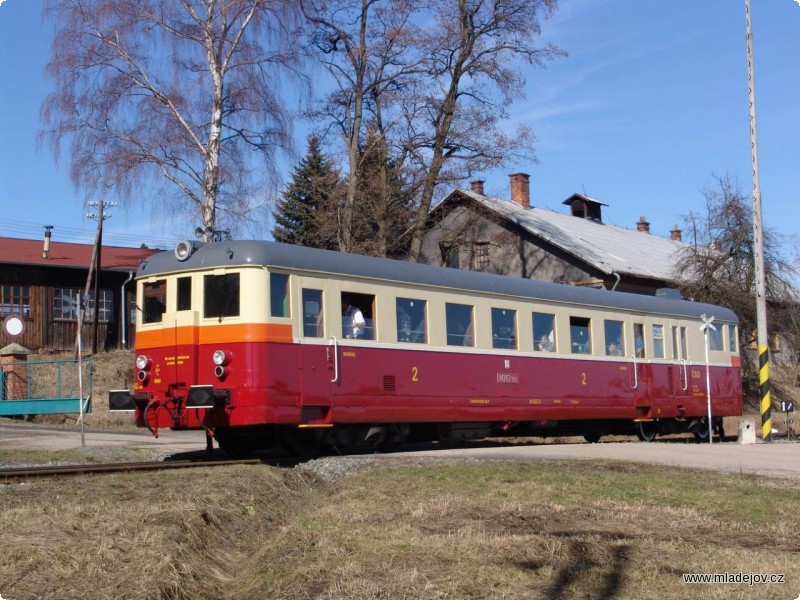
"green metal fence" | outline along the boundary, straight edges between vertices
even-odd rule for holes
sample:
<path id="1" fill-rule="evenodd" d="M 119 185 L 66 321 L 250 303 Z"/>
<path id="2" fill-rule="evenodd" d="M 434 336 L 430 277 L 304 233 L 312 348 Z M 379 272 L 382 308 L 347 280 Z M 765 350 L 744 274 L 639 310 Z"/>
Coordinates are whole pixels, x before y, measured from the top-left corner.
<path id="1" fill-rule="evenodd" d="M 2 374 L 0 378 L 0 416 L 14 416 L 52 414 L 80 414 L 82 397 L 84 404 L 83 413 L 91 412 L 91 404 L 93 365 L 91 358 L 80 359 L 67 359 L 32 361 L 24 361 L 2 365 Z"/>

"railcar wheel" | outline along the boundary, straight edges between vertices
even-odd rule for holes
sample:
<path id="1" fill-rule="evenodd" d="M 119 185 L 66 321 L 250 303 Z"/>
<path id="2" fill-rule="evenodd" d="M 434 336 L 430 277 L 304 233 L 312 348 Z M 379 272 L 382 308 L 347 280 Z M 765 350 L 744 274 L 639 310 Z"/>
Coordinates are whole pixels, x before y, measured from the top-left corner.
<path id="1" fill-rule="evenodd" d="M 214 436 L 220 448 L 229 455 L 233 457 L 240 458 L 247 457 L 257 450 L 265 447 L 267 440 L 264 429 L 259 427 L 217 427 Z"/>
<path id="2" fill-rule="evenodd" d="M 702 418 L 697 421 L 695 426 L 692 428 L 692 432 L 695 439 L 699 442 L 707 442 L 709 437 L 709 426 L 707 418 Z"/>
<path id="3" fill-rule="evenodd" d="M 590 432 L 592 433 L 585 433 L 583 436 L 586 441 L 590 443 L 598 443 L 601 437 L 601 434 L 594 432 Z"/>
<path id="4" fill-rule="evenodd" d="M 648 442 L 653 442 L 658 434 L 656 421 L 641 421 L 637 423 L 636 432 L 637 436 L 641 441 Z"/>
<path id="5" fill-rule="evenodd" d="M 241 458 L 246 457 L 253 453 L 254 449 L 253 445 L 246 440 L 234 435 L 229 437 L 225 436 L 221 439 L 217 436 L 217 441 L 220 448 L 228 455 L 235 458 Z"/>
<path id="6" fill-rule="evenodd" d="M 281 445 L 287 450 L 293 454 L 303 458 L 310 458 L 315 456 L 319 453 L 324 437 L 324 431 L 317 428 L 306 428 L 302 429 L 295 427 L 288 426 L 281 429 L 280 436 Z"/>

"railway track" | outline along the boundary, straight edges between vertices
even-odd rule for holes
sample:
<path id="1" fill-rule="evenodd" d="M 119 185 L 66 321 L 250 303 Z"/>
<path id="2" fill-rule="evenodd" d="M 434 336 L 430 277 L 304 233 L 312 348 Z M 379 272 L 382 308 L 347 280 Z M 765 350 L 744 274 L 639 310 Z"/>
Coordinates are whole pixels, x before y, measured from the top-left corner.
<path id="1" fill-rule="evenodd" d="M 265 464 L 262 459 L 238 459 L 236 460 L 195 460 L 111 463 L 95 464 L 34 466 L 7 468 L 0 468 L 0 483 L 8 484 L 43 478 L 57 478 L 93 474 L 105 474 L 125 472 L 166 470 L 218 466 L 226 466 L 242 464 Z"/>

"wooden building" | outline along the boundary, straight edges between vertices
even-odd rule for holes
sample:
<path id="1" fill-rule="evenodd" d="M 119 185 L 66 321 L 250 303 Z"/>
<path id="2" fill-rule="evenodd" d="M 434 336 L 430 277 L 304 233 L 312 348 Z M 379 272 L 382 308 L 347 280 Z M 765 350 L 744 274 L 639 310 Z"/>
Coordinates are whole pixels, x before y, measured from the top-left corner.
<path id="1" fill-rule="evenodd" d="M 510 176 L 511 200 L 485 195 L 482 181 L 472 182 L 470 190 L 455 190 L 430 212 L 428 229 L 423 240 L 420 262 L 575 285 L 600 287 L 622 291 L 652 295 L 664 288 L 675 287 L 674 269 L 681 250 L 686 247 L 676 226 L 668 238 L 651 234 L 649 224 L 643 215 L 631 230 L 603 222 L 602 209 L 609 205 L 577 192 L 562 202 L 568 209 L 562 212 L 531 206 L 528 174 L 518 173 Z"/>
<path id="2" fill-rule="evenodd" d="M 14 342 L 32 351 L 68 351 L 74 349 L 76 341 L 78 299 L 84 292 L 93 252 L 93 245 L 50 241 L 48 248 L 43 241 L 0 237 L 0 323 L 11 317 L 20 317 L 24 325 L 23 331 L 14 337 L 8 334 L 5 327 L 0 329 L 0 348 Z M 130 345 L 134 342 L 133 293 L 132 278 L 140 262 L 160 250 L 102 246 L 98 300 L 94 296 L 93 283 L 85 310 L 82 337 L 84 346 L 90 348 L 94 340 L 94 311 L 98 310 L 97 349 L 107 350 Z M 126 309 L 122 315 L 123 295 Z"/>

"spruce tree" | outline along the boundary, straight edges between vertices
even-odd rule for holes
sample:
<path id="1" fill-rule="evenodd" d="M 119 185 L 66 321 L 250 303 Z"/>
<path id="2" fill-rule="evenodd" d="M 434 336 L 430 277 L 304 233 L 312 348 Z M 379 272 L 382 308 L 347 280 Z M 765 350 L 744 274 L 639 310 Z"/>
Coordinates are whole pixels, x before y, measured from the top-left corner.
<path id="1" fill-rule="evenodd" d="M 283 193 L 282 199 L 273 215 L 275 222 L 272 232 L 275 241 L 292 244 L 325 249 L 336 249 L 336 232 L 329 229 L 326 225 L 327 221 L 326 212 L 330 210 L 331 200 L 339 184 L 339 178 L 332 163 L 322 154 L 317 136 L 308 137 L 307 153 L 293 173 L 291 182 Z"/>

